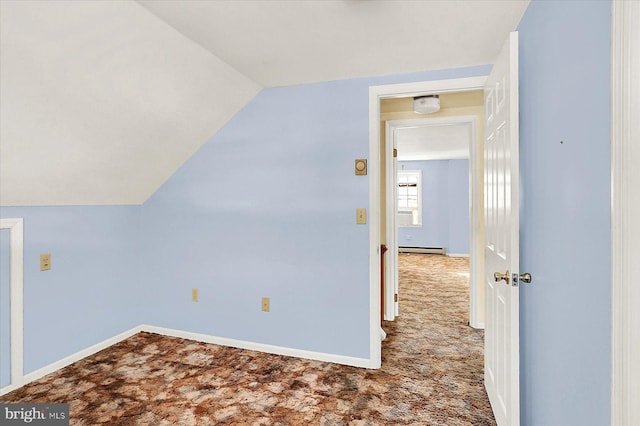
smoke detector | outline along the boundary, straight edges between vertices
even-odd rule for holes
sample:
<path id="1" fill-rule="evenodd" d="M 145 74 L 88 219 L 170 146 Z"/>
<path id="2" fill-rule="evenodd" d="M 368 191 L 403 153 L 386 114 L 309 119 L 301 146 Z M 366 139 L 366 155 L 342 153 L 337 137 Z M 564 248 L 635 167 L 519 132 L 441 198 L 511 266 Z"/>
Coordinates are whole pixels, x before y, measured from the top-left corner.
<path id="1" fill-rule="evenodd" d="M 438 112 L 440 109 L 440 104 L 439 95 L 428 95 L 422 96 L 414 97 L 414 112 L 421 114 L 428 114 Z"/>

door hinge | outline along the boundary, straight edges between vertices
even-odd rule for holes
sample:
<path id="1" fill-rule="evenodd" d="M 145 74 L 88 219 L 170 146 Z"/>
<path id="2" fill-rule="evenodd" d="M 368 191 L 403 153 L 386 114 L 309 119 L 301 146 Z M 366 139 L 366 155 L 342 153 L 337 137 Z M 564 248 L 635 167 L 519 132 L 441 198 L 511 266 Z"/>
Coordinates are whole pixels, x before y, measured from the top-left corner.
<path id="1" fill-rule="evenodd" d="M 398 293 L 394 294 L 394 302 L 398 302 L 398 294 L 396 294 Z"/>
<path id="2" fill-rule="evenodd" d="M 393 157 L 396 158 L 397 158 L 397 150 L 395 147 L 393 150 Z"/>

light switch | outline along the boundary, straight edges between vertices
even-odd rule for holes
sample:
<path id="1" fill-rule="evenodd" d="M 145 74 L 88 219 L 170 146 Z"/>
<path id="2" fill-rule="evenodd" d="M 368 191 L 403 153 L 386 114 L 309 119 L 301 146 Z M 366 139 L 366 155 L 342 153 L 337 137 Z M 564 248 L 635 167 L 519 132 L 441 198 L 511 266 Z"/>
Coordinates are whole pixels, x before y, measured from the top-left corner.
<path id="1" fill-rule="evenodd" d="M 268 297 L 263 297 L 261 303 L 261 308 L 263 312 L 270 312 L 270 298 Z"/>
<path id="2" fill-rule="evenodd" d="M 41 271 L 50 270 L 51 268 L 51 256 L 50 252 L 45 254 L 41 254 L 40 257 L 40 269 Z"/>
<path id="3" fill-rule="evenodd" d="M 192 301 L 194 302 L 198 302 L 199 298 L 199 292 L 198 288 L 192 288 Z"/>
<path id="4" fill-rule="evenodd" d="M 367 160 L 365 159 L 356 159 L 355 162 L 355 175 L 367 175 Z"/>
<path id="5" fill-rule="evenodd" d="M 365 224 L 367 223 L 366 214 L 366 208 L 357 208 L 356 211 L 356 223 L 359 224 Z"/>

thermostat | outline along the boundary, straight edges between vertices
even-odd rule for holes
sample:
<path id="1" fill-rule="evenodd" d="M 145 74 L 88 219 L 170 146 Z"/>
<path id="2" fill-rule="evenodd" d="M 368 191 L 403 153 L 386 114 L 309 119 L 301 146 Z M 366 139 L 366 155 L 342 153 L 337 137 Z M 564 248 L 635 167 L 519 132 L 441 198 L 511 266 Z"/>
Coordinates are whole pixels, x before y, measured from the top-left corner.
<path id="1" fill-rule="evenodd" d="M 355 162 L 355 175 L 367 175 L 367 160 L 365 159 L 356 159 Z"/>

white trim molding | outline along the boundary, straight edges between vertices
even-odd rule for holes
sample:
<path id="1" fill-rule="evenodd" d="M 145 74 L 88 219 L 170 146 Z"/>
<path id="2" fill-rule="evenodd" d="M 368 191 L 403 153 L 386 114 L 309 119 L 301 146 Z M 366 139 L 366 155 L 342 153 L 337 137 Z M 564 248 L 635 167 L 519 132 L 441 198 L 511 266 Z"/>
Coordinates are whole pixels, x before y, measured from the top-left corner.
<path id="1" fill-rule="evenodd" d="M 71 364 L 96 353 L 130 337 L 142 331 L 142 326 L 138 326 L 129 330 L 70 355 L 25 375 L 20 383 L 14 383 L 0 389 L 0 395 L 3 395 L 54 372 Z"/>
<path id="2" fill-rule="evenodd" d="M 302 350 L 278 346 L 220 337 L 204 334 L 142 324 L 135 327 L 54 362 L 24 376 L 19 382 L 13 383 L 0 389 L 0 396 L 8 393 L 89 356 L 120 342 L 140 332 L 145 332 L 159 334 L 165 336 L 176 337 L 206 343 L 249 350 L 266 353 L 320 361 L 366 368 L 379 368 L 368 359 Z M 376 336 L 380 342 L 382 336 L 380 327 Z"/>
<path id="3" fill-rule="evenodd" d="M 381 336 L 380 332 L 381 324 L 381 305 L 382 301 L 380 295 L 381 280 L 380 229 L 380 145 L 380 98 L 374 94 L 376 87 L 369 87 L 369 164 L 368 168 L 369 178 L 369 278 L 370 285 L 369 298 L 369 325 L 370 361 L 374 368 L 380 368 L 382 363 Z"/>
<path id="4" fill-rule="evenodd" d="M 210 335 L 148 325 L 141 325 L 141 331 L 168 336 L 175 337 L 223 346 L 249 350 L 266 353 L 320 361 L 365 368 L 378 368 L 376 365 L 371 363 L 369 359 L 345 356 L 333 354 L 316 352 L 266 344 L 221 337 Z M 379 325 L 375 336 L 380 343 L 381 334 Z"/>
<path id="5" fill-rule="evenodd" d="M 13 386 L 20 386 L 23 382 L 23 309 L 23 258 L 24 254 L 23 231 L 23 218 L 17 218 L 13 219 L 0 219 L 0 229 L 10 229 L 10 319 L 11 323 L 10 328 L 10 353 L 11 363 L 10 384 L 0 389 L 0 394 L 2 394 L 4 389 Z"/>
<path id="6" fill-rule="evenodd" d="M 640 336 L 640 288 L 637 284 L 637 278 L 640 274 L 640 203 L 640 143 L 640 67 L 640 2 L 616 0 L 612 1 L 612 119 L 611 123 L 612 201 L 612 360 L 611 423 L 615 426 L 631 426 L 640 424 Z"/>

